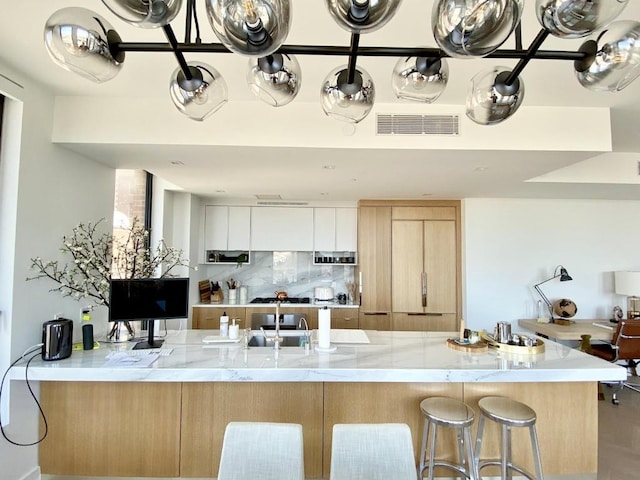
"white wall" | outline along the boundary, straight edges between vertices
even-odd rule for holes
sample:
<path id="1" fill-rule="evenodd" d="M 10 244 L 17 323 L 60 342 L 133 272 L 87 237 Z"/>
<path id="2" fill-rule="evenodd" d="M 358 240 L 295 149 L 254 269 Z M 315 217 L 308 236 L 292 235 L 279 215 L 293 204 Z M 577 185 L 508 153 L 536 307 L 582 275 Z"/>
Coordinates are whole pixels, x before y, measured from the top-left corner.
<path id="1" fill-rule="evenodd" d="M 8 262 L 2 256 L 2 284 L 0 288 L 0 304 L 3 311 L 0 332 L 0 368 L 4 370 L 8 358 L 15 359 L 28 347 L 40 342 L 42 323 L 59 313 L 74 320 L 79 320 L 80 303 L 47 291 L 54 285 L 44 280 L 26 282 L 32 257 L 57 258 L 63 235 L 68 234 L 78 222 L 96 221 L 105 216 L 108 229 L 113 215 L 114 170 L 86 159 L 50 143 L 54 100 L 36 84 L 0 63 L 0 73 L 25 87 L 19 88 L 0 77 L 0 91 L 9 94 L 22 105 L 23 114 L 21 128 L 13 124 L 8 127 L 19 146 L 11 151 L 11 156 L 3 158 L 1 174 L 4 187 L 7 174 L 11 174 L 11 188 L 3 188 L 0 214 L 2 229 L 3 255 L 13 248 L 13 258 Z M 6 432 L 19 442 L 29 442 L 38 439 L 38 416 L 36 406 L 26 391 L 24 381 L 12 381 L 11 386 L 11 420 Z M 38 469 L 37 447 L 15 447 L 0 437 L 0 462 L 3 479 L 13 480 L 25 477 Z M 106 328 L 106 310 L 93 315 L 96 326 Z M 86 122 L 99 113 L 87 112 Z M 76 341 L 82 336 L 78 324 L 76 329 Z"/>
<path id="2" fill-rule="evenodd" d="M 640 270 L 640 254 L 638 248 L 640 233 L 640 201 L 498 199 L 466 199 L 463 204 L 464 317 L 471 329 L 492 329 L 496 322 L 502 320 L 514 322 L 520 318 L 532 318 L 536 316 L 538 296 L 532 286 L 552 276 L 556 266 L 562 264 L 573 278 L 572 282 L 561 282 L 557 279 L 546 283 L 541 287 L 549 299 L 570 298 L 578 305 L 577 318 L 610 318 L 613 305 L 620 305 L 626 312 L 626 298 L 614 294 L 613 272 L 617 270 Z"/>

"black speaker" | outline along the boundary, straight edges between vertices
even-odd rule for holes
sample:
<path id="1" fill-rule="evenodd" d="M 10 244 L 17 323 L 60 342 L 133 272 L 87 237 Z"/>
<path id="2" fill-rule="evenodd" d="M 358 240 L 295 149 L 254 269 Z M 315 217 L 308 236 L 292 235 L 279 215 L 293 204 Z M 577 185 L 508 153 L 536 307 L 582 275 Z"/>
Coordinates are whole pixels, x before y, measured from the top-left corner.
<path id="1" fill-rule="evenodd" d="M 83 350 L 89 350 L 93 349 L 94 345 L 93 328 L 93 324 L 87 324 L 82 326 L 83 344 Z"/>

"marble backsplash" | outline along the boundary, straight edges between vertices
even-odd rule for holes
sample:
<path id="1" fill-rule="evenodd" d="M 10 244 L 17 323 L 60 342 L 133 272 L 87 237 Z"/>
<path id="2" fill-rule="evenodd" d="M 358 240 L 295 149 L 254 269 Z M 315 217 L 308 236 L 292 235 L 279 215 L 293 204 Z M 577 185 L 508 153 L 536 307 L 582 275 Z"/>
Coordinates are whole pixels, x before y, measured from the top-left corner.
<path id="1" fill-rule="evenodd" d="M 225 299 L 228 299 L 228 292 L 227 281 L 232 278 L 248 288 L 248 300 L 258 297 L 273 297 L 276 290 L 285 290 L 290 297 L 310 297 L 313 301 L 314 287 L 332 287 L 336 296 L 341 293 L 348 293 L 344 282 L 354 282 L 355 265 L 313 265 L 313 252 L 251 252 L 250 264 L 239 266 L 234 264 L 216 265 L 209 264 L 200 265 L 201 279 L 208 279 L 214 282 L 218 282 L 223 287 Z"/>

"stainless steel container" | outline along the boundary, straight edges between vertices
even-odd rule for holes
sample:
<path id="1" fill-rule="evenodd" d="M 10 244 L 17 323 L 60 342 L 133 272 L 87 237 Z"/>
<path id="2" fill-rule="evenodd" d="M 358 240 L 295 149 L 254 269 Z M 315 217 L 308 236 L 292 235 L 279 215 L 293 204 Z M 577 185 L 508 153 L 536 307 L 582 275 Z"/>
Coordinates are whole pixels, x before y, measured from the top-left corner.
<path id="1" fill-rule="evenodd" d="M 509 343 L 511 336 L 511 322 L 502 321 L 497 323 L 496 327 L 495 336 L 496 341 L 503 343 Z"/>

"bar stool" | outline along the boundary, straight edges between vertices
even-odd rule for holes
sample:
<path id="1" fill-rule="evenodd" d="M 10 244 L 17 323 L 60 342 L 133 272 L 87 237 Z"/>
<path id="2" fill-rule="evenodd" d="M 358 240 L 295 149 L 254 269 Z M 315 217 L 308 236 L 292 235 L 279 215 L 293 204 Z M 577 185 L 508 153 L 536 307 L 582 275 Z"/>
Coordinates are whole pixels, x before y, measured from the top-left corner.
<path id="1" fill-rule="evenodd" d="M 476 470 L 478 474 L 485 467 L 491 465 L 501 465 L 501 479 L 510 479 L 512 469 L 532 480 L 544 480 L 540 458 L 538 441 L 535 427 L 536 419 L 536 412 L 525 404 L 505 397 L 489 396 L 481 399 L 478 403 L 481 414 L 478 426 L 475 451 Z M 532 451 L 536 472 L 535 477 L 524 469 L 512 463 L 511 452 L 511 427 L 528 427 L 531 440 Z M 501 458 L 497 460 L 486 460 L 480 461 L 484 423 L 485 417 L 501 425 Z"/>
<path id="2" fill-rule="evenodd" d="M 428 479 L 433 480 L 435 467 L 445 467 L 456 471 L 461 474 L 461 478 L 477 479 L 476 463 L 474 459 L 471 440 L 471 429 L 474 419 L 474 411 L 464 403 L 456 399 L 445 397 L 432 397 L 423 400 L 419 405 L 424 416 L 424 423 L 422 443 L 422 448 L 418 473 L 418 477 L 423 478 L 424 469 L 429 469 Z M 435 460 L 437 432 L 439 426 L 444 427 L 455 428 L 457 435 L 459 463 L 455 464 L 447 461 Z M 425 462 L 428 452 L 428 463 Z M 427 452 L 428 443 L 429 447 Z"/>

